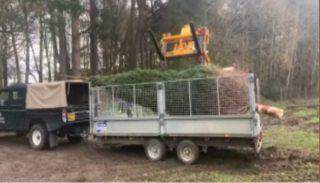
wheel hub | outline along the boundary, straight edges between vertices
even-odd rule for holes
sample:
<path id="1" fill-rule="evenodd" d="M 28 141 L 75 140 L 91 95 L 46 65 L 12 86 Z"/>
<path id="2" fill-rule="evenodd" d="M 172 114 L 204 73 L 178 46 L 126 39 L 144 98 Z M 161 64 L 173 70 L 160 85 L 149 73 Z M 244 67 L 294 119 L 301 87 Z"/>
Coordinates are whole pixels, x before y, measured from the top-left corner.
<path id="1" fill-rule="evenodd" d="M 41 138 L 41 132 L 38 130 L 34 130 L 32 134 L 32 140 L 33 142 L 36 146 L 40 145 L 42 139 Z"/>
<path id="2" fill-rule="evenodd" d="M 153 146 L 150 146 L 148 151 L 149 151 L 150 158 L 151 157 L 156 159 L 157 157 L 158 159 L 159 154 L 160 156 L 160 151 L 159 147 L 155 146 L 157 145 L 152 145 Z"/>
<path id="3" fill-rule="evenodd" d="M 193 156 L 192 151 L 190 147 L 184 147 L 182 150 L 181 154 L 183 159 L 186 159 L 184 160 L 188 161 L 192 160 Z"/>

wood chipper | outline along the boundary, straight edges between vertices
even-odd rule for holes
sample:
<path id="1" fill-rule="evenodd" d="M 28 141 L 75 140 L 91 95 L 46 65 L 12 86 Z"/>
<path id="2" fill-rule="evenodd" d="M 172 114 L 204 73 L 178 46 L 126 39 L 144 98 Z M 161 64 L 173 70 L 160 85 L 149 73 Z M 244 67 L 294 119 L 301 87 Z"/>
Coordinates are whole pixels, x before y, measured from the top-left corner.
<path id="1" fill-rule="evenodd" d="M 171 33 L 164 33 L 160 41 L 160 47 L 156 40 L 154 35 L 151 30 L 149 32 L 156 49 L 159 56 L 162 61 L 162 67 L 167 67 L 167 61 L 174 60 L 178 58 L 184 58 L 195 57 L 199 64 L 207 65 L 211 63 L 211 59 L 208 55 L 207 45 L 209 44 L 210 34 L 209 29 L 205 27 L 201 27 L 197 29 L 195 29 L 193 24 L 191 23 L 183 26 L 181 30 L 180 34 L 175 35 L 171 35 Z"/>

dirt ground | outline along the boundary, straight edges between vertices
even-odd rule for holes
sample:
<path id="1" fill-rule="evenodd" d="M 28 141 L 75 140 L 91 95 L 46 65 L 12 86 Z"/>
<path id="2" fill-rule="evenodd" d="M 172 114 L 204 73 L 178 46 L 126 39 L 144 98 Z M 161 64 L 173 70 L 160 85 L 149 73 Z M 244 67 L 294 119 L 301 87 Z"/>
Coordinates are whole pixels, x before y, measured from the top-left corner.
<path id="1" fill-rule="evenodd" d="M 95 149 L 85 143 L 74 145 L 62 141 L 60 145 L 55 151 L 34 151 L 29 148 L 25 139 L 12 136 L 0 137 L 0 180 L 3 181 L 149 181 L 195 181 L 199 180 L 204 181 L 227 181 L 235 179 L 228 177 L 234 175 L 242 180 L 316 180 L 318 172 L 312 172 L 309 174 L 299 173 L 299 165 L 315 164 L 319 163 L 316 157 L 295 152 L 288 154 L 282 154 L 273 148 L 263 149 L 261 158 L 256 158 L 245 152 L 241 152 L 234 150 L 210 150 L 208 154 L 202 154 L 200 161 L 196 165 L 188 166 L 182 165 L 177 159 L 173 153 L 169 154 L 166 160 L 161 162 L 151 162 L 146 159 L 143 149 L 139 147 L 127 147 L 107 149 Z M 276 175 L 278 171 L 296 171 L 296 176 L 284 178 Z M 222 173 L 220 175 L 214 173 Z"/>
<path id="2" fill-rule="evenodd" d="M 271 139 L 266 139 L 269 144 L 265 144 L 259 157 L 255 157 L 249 151 L 239 150 L 229 150 L 209 149 L 208 154 L 201 154 L 201 157 L 197 164 L 189 166 L 184 165 L 178 161 L 177 157 L 173 152 L 169 153 L 165 160 L 160 162 L 149 162 L 145 156 L 143 148 L 139 147 L 125 147 L 119 148 L 97 149 L 86 143 L 74 144 L 70 144 L 65 140 L 60 143 L 59 147 L 54 150 L 40 151 L 34 151 L 29 148 L 27 139 L 10 135 L 2 136 L 0 133 L 0 181 L 317 181 L 319 177 L 319 166 L 318 151 L 313 148 L 306 150 L 299 144 L 291 146 L 285 149 L 281 144 L 277 145 L 278 141 L 282 142 L 284 140 L 271 134 Z M 300 134 L 319 133 L 315 124 L 311 129 L 304 129 L 300 130 L 295 137 L 305 139 L 304 135 Z M 265 125 L 266 131 L 276 129 L 280 122 L 270 121 Z M 283 125 L 290 132 L 295 130 L 290 120 L 290 125 Z M 296 144 L 297 139 L 288 139 Z M 316 142 L 317 150 L 320 142 Z M 307 130 L 306 133 L 300 131 Z M 285 143 L 290 145 L 290 141 Z M 270 145 L 270 142 L 276 143 Z"/>

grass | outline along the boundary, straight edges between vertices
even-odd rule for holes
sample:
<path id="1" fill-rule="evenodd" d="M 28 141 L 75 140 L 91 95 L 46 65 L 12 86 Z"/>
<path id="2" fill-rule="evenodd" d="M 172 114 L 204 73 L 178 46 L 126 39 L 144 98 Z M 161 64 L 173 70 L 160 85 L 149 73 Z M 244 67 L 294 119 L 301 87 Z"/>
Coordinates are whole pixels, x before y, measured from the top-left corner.
<path id="1" fill-rule="evenodd" d="M 306 124 L 319 124 L 319 117 L 312 117 L 312 118 L 306 121 Z"/>
<path id="2" fill-rule="evenodd" d="M 317 134 L 308 132 L 303 130 L 290 130 L 284 126 L 283 125 L 273 129 L 272 129 L 265 131 L 264 136 L 264 147 L 268 147 L 273 146 L 277 147 L 281 149 L 300 150 L 310 150 L 308 151 L 318 150 L 319 146 L 319 139 Z"/>
<path id="3" fill-rule="evenodd" d="M 315 117 L 319 114 L 318 113 L 317 109 L 313 109 L 303 108 L 293 113 L 294 118 L 295 117 L 302 118 L 306 119 L 311 117 Z"/>
<path id="4" fill-rule="evenodd" d="M 230 182 L 261 181 L 317 181 L 319 176 L 319 168 L 318 164 L 315 160 L 319 151 L 319 134 L 304 127 L 304 124 L 319 124 L 319 120 L 316 109 L 300 108 L 289 109 L 285 107 L 291 103 L 276 102 L 271 104 L 287 110 L 288 118 L 301 118 L 305 121 L 302 125 L 298 124 L 293 126 L 284 121 L 278 125 L 266 126 L 264 133 L 263 154 L 272 153 L 259 160 L 246 161 L 244 157 L 245 156 L 232 151 L 226 151 L 221 154 L 208 154 L 203 162 L 211 162 L 206 164 L 204 169 L 201 164 L 185 168 L 180 167 L 156 173 L 150 176 L 148 180 L 171 181 L 207 181 Z M 296 153 L 302 153 L 296 159 L 290 160 L 290 157 L 296 156 Z M 275 149 L 275 153 L 270 149 Z M 308 161 L 308 158 L 313 159 Z"/>
<path id="5" fill-rule="evenodd" d="M 288 102 L 279 101 L 275 101 L 264 99 L 263 98 L 262 103 L 263 103 L 273 106 L 280 108 L 284 110 L 285 110 L 288 104 L 286 103 Z"/>
<path id="6" fill-rule="evenodd" d="M 246 154 L 230 150 L 222 151 L 220 153 L 212 152 L 206 155 L 202 155 L 202 160 L 199 164 L 191 166 L 178 166 L 174 168 L 165 169 L 147 176 L 145 180 L 160 181 L 197 181 L 232 182 L 261 181 L 316 181 L 319 175 L 319 170 L 318 163 L 308 160 L 298 158 L 293 160 L 285 159 L 291 157 L 291 153 L 302 152 L 302 157 L 307 156 L 311 156 L 310 159 L 316 159 L 319 146 L 318 134 L 306 131 L 298 128 L 294 130 L 285 125 L 279 125 L 265 130 L 264 135 L 264 139 L 263 150 L 273 147 L 281 152 L 280 157 L 275 153 L 270 157 L 265 157 L 259 160 L 246 160 Z"/>

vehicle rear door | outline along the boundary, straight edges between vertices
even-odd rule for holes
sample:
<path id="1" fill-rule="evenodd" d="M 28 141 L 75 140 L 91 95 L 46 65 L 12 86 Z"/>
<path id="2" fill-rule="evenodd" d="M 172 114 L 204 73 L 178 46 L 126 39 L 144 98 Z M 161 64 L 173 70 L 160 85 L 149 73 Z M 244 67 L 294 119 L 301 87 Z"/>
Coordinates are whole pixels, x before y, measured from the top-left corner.
<path id="1" fill-rule="evenodd" d="M 10 108 L 10 92 L 7 90 L 1 90 L 0 93 L 0 131 L 6 131 L 10 129 L 10 124 L 11 122 L 9 118 Z"/>
<path id="2" fill-rule="evenodd" d="M 29 129 L 25 120 L 26 114 L 25 103 L 26 93 L 25 89 L 19 88 L 21 89 L 15 89 L 10 91 L 10 108 L 8 111 L 8 117 L 10 121 L 10 129 L 16 131 L 24 131 Z"/>

